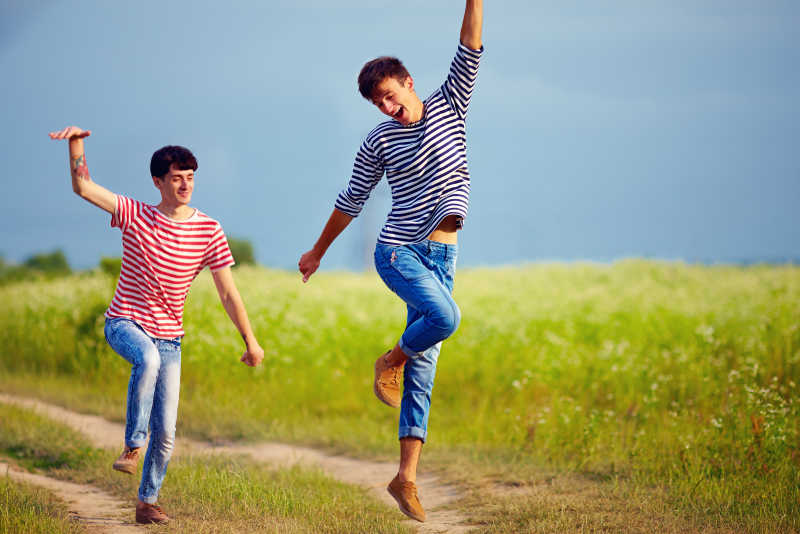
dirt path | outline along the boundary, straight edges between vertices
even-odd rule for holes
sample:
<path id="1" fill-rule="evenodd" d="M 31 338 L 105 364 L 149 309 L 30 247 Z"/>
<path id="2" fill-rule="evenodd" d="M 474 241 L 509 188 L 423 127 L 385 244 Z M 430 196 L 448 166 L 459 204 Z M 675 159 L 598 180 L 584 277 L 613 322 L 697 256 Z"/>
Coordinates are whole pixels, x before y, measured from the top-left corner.
<path id="1" fill-rule="evenodd" d="M 0 476 L 8 475 L 12 480 L 21 481 L 47 489 L 53 493 L 67 504 L 70 517 L 84 524 L 89 532 L 95 534 L 142 534 L 144 530 L 131 521 L 121 519 L 122 516 L 131 516 L 130 505 L 92 486 L 71 483 L 24 471 L 0 459 Z"/>
<path id="2" fill-rule="evenodd" d="M 257 460 L 282 465 L 291 465 L 297 463 L 305 465 L 316 465 L 331 476 L 344 482 L 368 488 L 374 496 L 394 508 L 396 504 L 384 488 L 395 474 L 398 467 L 394 463 L 360 460 L 348 457 L 328 455 L 315 449 L 270 442 L 250 445 L 237 445 L 213 446 L 207 443 L 181 438 L 176 441 L 175 454 L 200 453 L 223 454 L 247 454 Z M 0 402 L 26 407 L 63 423 L 87 436 L 95 446 L 102 448 L 121 449 L 124 435 L 124 425 L 110 422 L 100 417 L 76 413 L 57 406 L 34 399 L 19 397 L 0 393 Z M 441 509 L 460 497 L 455 487 L 440 483 L 436 477 L 429 475 L 420 475 L 417 482 L 421 499 L 426 509 L 427 521 L 421 524 L 410 520 L 406 523 L 423 534 L 444 532 L 457 533 L 467 532 L 470 528 L 464 524 L 465 518 L 455 510 Z"/>

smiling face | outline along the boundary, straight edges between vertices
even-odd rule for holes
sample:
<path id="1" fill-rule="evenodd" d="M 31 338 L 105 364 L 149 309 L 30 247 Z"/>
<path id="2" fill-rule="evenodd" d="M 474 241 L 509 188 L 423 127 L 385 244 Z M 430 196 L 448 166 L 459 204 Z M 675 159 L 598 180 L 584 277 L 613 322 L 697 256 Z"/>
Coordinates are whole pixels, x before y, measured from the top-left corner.
<path id="1" fill-rule="evenodd" d="M 370 100 L 384 114 L 396 120 L 403 125 L 407 125 L 419 121 L 423 114 L 423 104 L 415 93 L 413 79 L 408 75 L 402 82 L 394 77 L 386 77 L 374 87 Z"/>
<path id="2" fill-rule="evenodd" d="M 180 170 L 177 165 L 173 163 L 170 167 L 168 172 L 162 177 L 153 177 L 154 185 L 158 188 L 161 193 L 163 204 L 170 207 L 175 208 L 188 205 L 191 199 L 194 186 L 194 170 L 190 169 L 184 170 Z"/>

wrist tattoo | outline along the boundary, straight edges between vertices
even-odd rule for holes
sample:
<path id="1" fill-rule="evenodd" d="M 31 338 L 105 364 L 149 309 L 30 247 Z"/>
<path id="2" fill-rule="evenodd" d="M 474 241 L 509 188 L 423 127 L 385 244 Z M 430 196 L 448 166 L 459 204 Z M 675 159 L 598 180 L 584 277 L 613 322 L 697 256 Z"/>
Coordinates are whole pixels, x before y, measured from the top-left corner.
<path id="1" fill-rule="evenodd" d="M 89 175 L 88 166 L 86 165 L 85 154 L 80 155 L 72 158 L 72 172 L 75 177 L 82 180 L 89 180 Z"/>

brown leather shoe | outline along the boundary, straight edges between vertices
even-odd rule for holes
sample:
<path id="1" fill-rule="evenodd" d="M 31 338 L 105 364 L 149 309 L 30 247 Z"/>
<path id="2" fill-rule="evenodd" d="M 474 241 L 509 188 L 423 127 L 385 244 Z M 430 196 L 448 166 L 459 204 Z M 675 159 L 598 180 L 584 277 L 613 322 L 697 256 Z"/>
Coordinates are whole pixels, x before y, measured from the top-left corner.
<path id="1" fill-rule="evenodd" d="M 388 351 L 379 357 L 375 364 L 374 392 L 378 399 L 384 403 L 392 407 L 400 407 L 402 395 L 401 386 L 403 379 L 404 364 L 397 366 L 390 366 L 386 361 L 386 356 L 391 352 Z"/>
<path id="2" fill-rule="evenodd" d="M 426 516 L 417 495 L 417 488 L 414 482 L 401 482 L 397 476 L 388 485 L 387 490 L 391 496 L 395 499 L 401 512 L 411 518 L 421 522 L 425 522 Z"/>
<path id="3" fill-rule="evenodd" d="M 169 517 L 163 511 L 160 506 L 139 501 L 136 506 L 136 522 L 142 524 L 160 523 L 165 523 L 169 521 Z"/>
<path id="4" fill-rule="evenodd" d="M 113 464 L 113 469 L 119 471 L 130 474 L 135 474 L 136 472 L 140 452 L 140 448 L 131 448 L 126 446 L 118 459 Z"/>

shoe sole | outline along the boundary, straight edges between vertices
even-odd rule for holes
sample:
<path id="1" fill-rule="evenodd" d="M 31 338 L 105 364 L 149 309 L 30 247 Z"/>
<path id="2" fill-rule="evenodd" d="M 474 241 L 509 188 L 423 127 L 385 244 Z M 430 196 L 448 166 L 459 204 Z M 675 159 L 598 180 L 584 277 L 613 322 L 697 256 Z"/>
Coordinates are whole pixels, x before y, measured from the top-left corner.
<path id="1" fill-rule="evenodd" d="M 136 518 L 136 523 L 141 524 L 165 524 L 169 522 L 169 518 L 161 520 L 152 519 L 142 520 L 138 519 L 140 518 Z"/>
<path id="2" fill-rule="evenodd" d="M 375 396 L 384 404 L 393 408 L 397 408 L 400 407 L 400 403 L 395 404 L 389 401 L 381 395 L 378 386 L 379 372 L 378 374 L 377 369 L 374 374 L 373 389 Z M 380 357 L 383 357 L 391 351 L 388 351 Z"/>
<path id="3" fill-rule="evenodd" d="M 393 492 L 390 486 L 387 486 L 387 490 L 390 495 L 394 498 L 397 504 L 400 511 L 406 515 L 406 516 L 419 522 L 425 522 L 425 517 L 421 518 L 415 515 L 402 504 L 402 499 Z"/>
<path id="4" fill-rule="evenodd" d="M 390 402 L 386 399 L 382 397 L 379 391 L 378 387 L 377 378 L 375 378 L 373 386 L 373 390 L 376 397 L 383 403 L 393 408 L 397 408 L 400 407 L 400 403 L 396 404 Z"/>
<path id="5" fill-rule="evenodd" d="M 132 475 L 135 474 L 136 470 L 135 467 L 133 468 L 126 466 L 125 466 L 114 464 L 112 467 L 113 469 L 118 471 L 124 473 Z"/>

